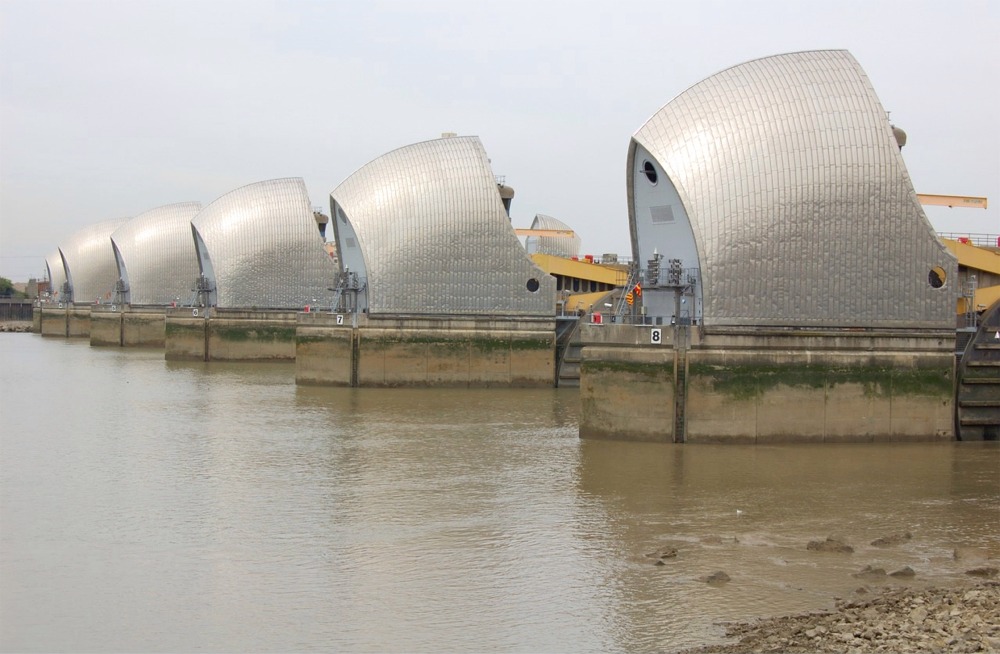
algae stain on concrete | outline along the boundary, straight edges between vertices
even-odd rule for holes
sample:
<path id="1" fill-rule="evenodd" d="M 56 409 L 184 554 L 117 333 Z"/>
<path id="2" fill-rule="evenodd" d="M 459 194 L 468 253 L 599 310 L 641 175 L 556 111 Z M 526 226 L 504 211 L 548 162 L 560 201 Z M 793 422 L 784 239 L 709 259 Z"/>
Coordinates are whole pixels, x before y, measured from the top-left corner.
<path id="1" fill-rule="evenodd" d="M 581 370 L 589 374 L 602 373 L 625 373 L 655 379 L 671 379 L 673 375 L 673 365 L 654 364 L 639 362 L 617 361 L 584 361 L 581 365 Z"/>
<path id="2" fill-rule="evenodd" d="M 472 347 L 478 351 L 486 353 L 500 351 L 540 351 L 554 349 L 554 344 L 549 341 L 541 339 L 497 339 L 483 338 L 471 340 Z"/>
<path id="3" fill-rule="evenodd" d="M 717 366 L 702 364 L 691 364 L 689 371 L 690 377 L 707 379 L 713 390 L 739 400 L 750 400 L 759 398 L 779 386 L 818 390 L 844 384 L 860 385 L 864 390 L 865 396 L 883 399 L 894 396 L 909 395 L 950 397 L 952 390 L 951 376 L 944 371 L 935 369 L 908 370 L 889 367 L 837 367 L 812 364 L 783 366 Z"/>
<path id="4" fill-rule="evenodd" d="M 212 330 L 213 335 L 224 341 L 235 342 L 260 341 L 285 342 L 294 342 L 296 338 L 296 331 L 294 327 L 263 327 L 243 328 L 217 327 Z"/>
<path id="5" fill-rule="evenodd" d="M 417 345 L 425 345 L 448 346 L 456 348 L 464 348 L 470 346 L 476 350 L 484 353 L 503 351 L 532 351 L 554 349 L 553 343 L 543 339 L 515 339 L 473 338 L 469 339 L 423 336 L 401 337 L 397 338 L 377 337 L 362 337 L 362 344 L 369 349 L 386 349 L 395 347 Z"/>
<path id="6" fill-rule="evenodd" d="M 193 324 L 188 324 L 169 322 L 165 322 L 165 334 L 168 336 L 177 336 L 185 334 L 195 334 L 202 335 L 205 327 L 204 322 L 201 322 Z"/>

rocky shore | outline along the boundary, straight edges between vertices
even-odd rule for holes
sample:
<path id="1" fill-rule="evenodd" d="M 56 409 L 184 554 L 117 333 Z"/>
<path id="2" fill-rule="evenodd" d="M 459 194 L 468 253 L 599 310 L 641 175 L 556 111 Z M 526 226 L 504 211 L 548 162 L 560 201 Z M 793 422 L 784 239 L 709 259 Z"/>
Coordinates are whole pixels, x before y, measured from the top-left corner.
<path id="1" fill-rule="evenodd" d="M 947 588 L 884 588 L 868 592 L 850 601 L 839 601 L 832 611 L 773 618 L 727 625 L 727 636 L 740 639 L 734 644 L 702 647 L 686 650 L 684 654 L 786 653 L 890 653 L 894 654 L 1000 652 L 1000 581 L 971 581 L 966 585 Z"/>
<path id="2" fill-rule="evenodd" d="M 23 333 L 32 331 L 32 321 L 8 321 L 6 322 L 0 322 L 0 333 Z"/>

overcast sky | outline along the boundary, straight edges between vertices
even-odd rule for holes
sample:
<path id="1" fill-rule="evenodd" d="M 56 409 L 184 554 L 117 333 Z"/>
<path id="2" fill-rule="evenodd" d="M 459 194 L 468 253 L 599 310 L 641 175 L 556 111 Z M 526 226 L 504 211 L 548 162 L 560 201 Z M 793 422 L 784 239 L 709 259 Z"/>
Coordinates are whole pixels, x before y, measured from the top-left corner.
<path id="1" fill-rule="evenodd" d="M 450 132 L 481 137 L 494 168 L 516 191 L 511 213 L 515 226 L 528 227 L 537 212 L 568 222 L 582 237 L 584 253 L 629 253 L 624 163 L 630 138 L 660 107 L 689 86 L 725 68 L 759 57 L 800 50 L 847 48 L 861 64 L 893 121 L 909 134 L 903 156 L 918 193 L 988 196 L 989 210 L 926 208 L 937 230 L 1000 234 L 1000 2 L 993 0 L 889 1 L 544 1 L 402 0 L 394 2 L 334 1 L 124 1 L 0 0 L 0 275 L 18 281 L 45 276 L 44 257 L 80 227 L 110 218 L 130 217 L 161 205 L 194 200 L 207 204 L 238 186 L 279 177 L 303 177 L 314 205 L 329 212 L 329 192 L 355 170 L 388 151 Z"/>

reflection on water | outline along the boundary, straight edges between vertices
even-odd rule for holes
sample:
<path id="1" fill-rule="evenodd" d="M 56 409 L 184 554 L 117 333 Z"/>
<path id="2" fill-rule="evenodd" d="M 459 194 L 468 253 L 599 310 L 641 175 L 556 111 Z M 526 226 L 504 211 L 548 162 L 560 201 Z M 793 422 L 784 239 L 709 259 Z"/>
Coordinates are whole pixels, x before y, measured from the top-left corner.
<path id="1" fill-rule="evenodd" d="M 1000 551 L 1000 452 L 995 443 L 887 445 L 687 446 L 581 441 L 577 438 L 578 394 L 573 390 L 363 389 L 296 387 L 290 364 L 166 363 L 159 351 L 90 348 L 85 342 L 6 334 L 1 337 L 3 414 L 0 525 L 0 648 L 6 651 L 98 650 L 385 651 L 662 651 L 722 639 L 719 621 L 827 607 L 863 583 L 851 575 L 869 563 L 891 570 L 909 564 L 919 575 L 909 583 L 955 583 L 967 568 L 950 556 L 957 545 Z M 834 534 L 855 546 L 854 555 L 807 552 L 806 542 Z M 874 538 L 909 531 L 914 538 L 888 550 L 868 545 Z M 710 586 L 696 579 L 719 569 L 733 577 L 725 586 Z M 658 567 L 646 554 L 674 546 L 679 555 Z"/>

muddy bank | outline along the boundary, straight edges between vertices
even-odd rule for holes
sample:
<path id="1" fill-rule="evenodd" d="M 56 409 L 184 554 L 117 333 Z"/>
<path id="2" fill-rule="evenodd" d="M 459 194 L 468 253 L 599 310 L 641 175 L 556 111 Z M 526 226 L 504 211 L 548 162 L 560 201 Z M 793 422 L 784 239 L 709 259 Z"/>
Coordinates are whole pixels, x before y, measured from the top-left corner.
<path id="1" fill-rule="evenodd" d="M 971 581 L 958 587 L 858 589 L 864 593 L 848 601 L 839 601 L 832 611 L 780 617 L 727 625 L 727 636 L 739 639 L 737 643 L 684 650 L 684 654 L 789 653 L 859 653 L 1000 652 L 1000 581 Z"/>

